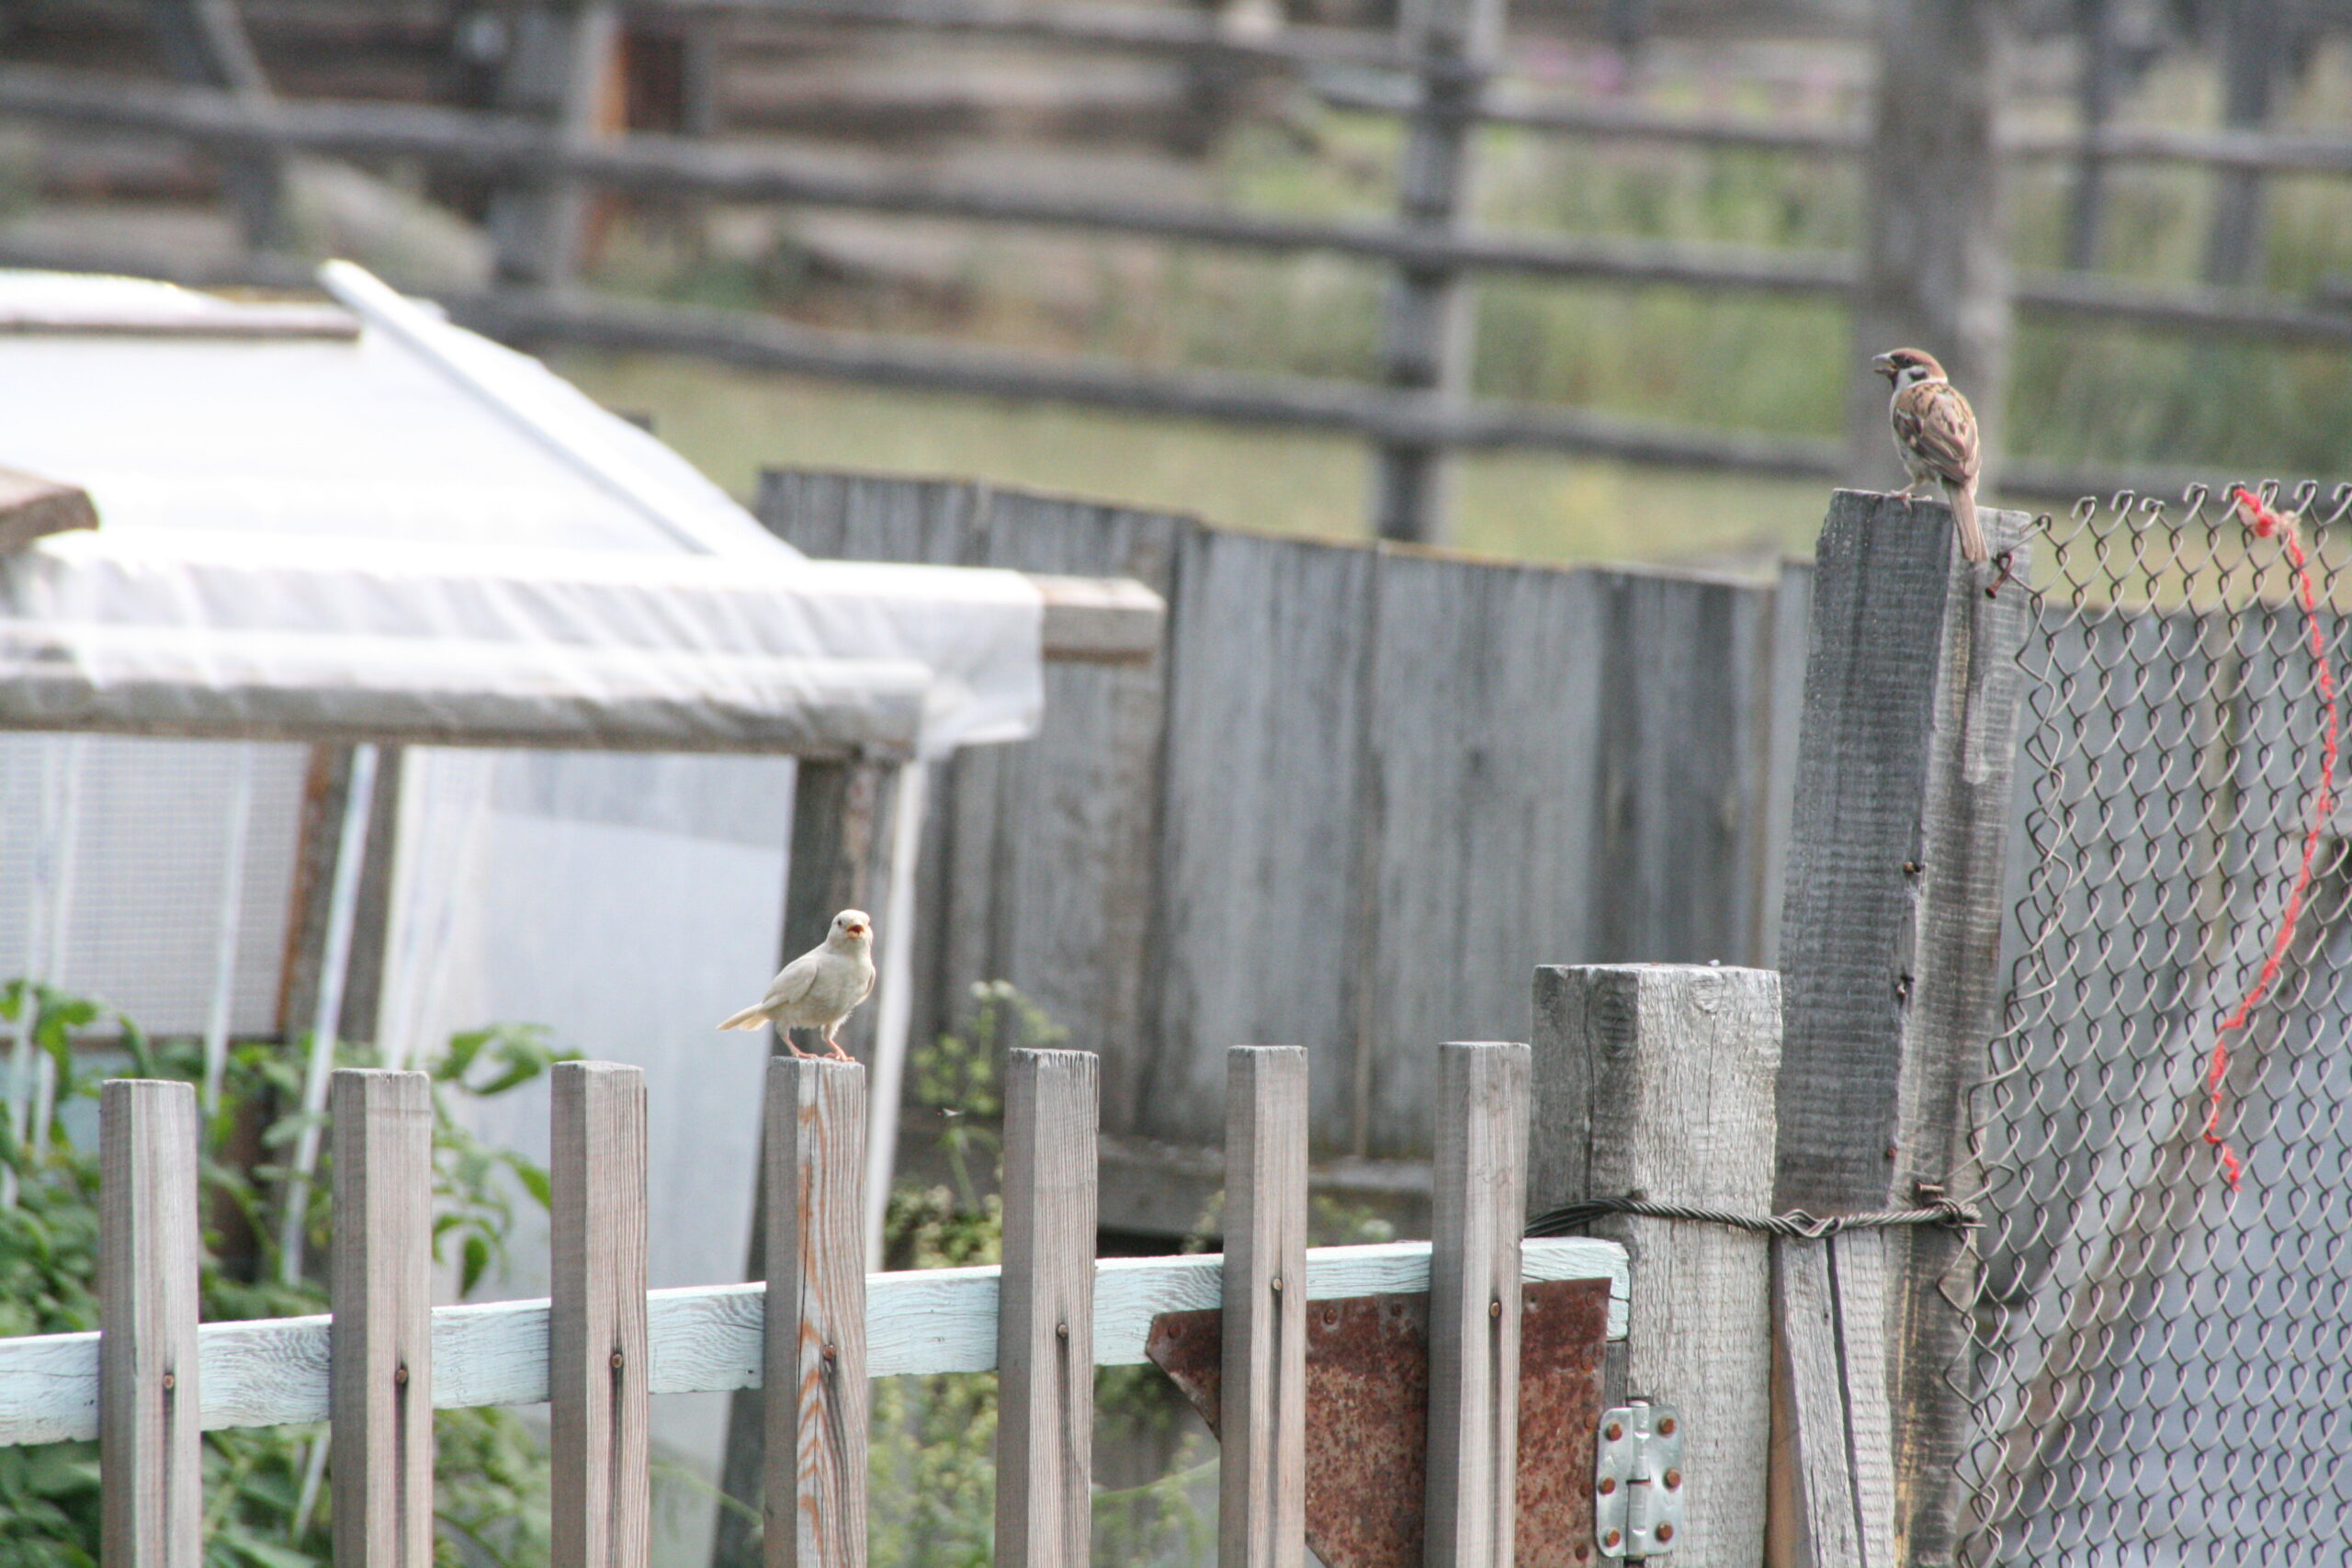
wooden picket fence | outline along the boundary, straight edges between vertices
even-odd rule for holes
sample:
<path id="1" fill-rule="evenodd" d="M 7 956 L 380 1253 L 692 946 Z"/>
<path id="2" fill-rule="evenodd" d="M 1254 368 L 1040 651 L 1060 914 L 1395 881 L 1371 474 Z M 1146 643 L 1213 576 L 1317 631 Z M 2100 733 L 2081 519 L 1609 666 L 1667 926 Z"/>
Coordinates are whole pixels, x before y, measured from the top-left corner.
<path id="1" fill-rule="evenodd" d="M 772 1058 L 764 1103 L 767 1280 L 745 1285 L 647 1291 L 646 1089 L 639 1068 L 598 1062 L 559 1066 L 552 1084 L 552 1296 L 543 1300 L 432 1307 L 431 1102 L 424 1073 L 340 1070 L 331 1092 L 334 1234 L 331 1316 L 198 1325 L 198 1104 L 186 1082 L 113 1079 L 101 1092 L 100 1331 L 0 1341 L 0 1445 L 97 1437 L 101 1450 L 104 1562 L 116 1568 L 200 1563 L 200 1431 L 329 1419 L 334 1560 L 345 1568 L 431 1562 L 434 1408 L 549 1404 L 554 1564 L 644 1564 L 649 1550 L 649 1396 L 760 1386 L 796 1393 L 765 1401 L 764 1549 L 769 1564 L 864 1564 L 869 1378 L 994 1369 L 1001 1375 L 995 1561 L 1044 1567 L 1088 1560 L 1092 1367 L 1141 1362 L 1155 1315 L 1223 1306 L 1223 1536 L 1260 1543 L 1243 1561 L 1261 1562 L 1303 1528 L 1306 1308 L 1309 1299 L 1429 1291 L 1431 1337 L 1427 1529 L 1463 1564 L 1510 1561 L 1520 1281 L 1608 1279 L 1611 1336 L 1624 1337 L 1629 1282 L 1623 1248 L 1591 1239 L 1523 1242 L 1530 1061 L 1526 1044 L 1442 1046 L 1442 1111 L 1433 1243 L 1306 1248 L 1307 1062 L 1303 1047 L 1237 1047 L 1230 1056 L 1227 1255 L 1095 1259 L 1097 1057 L 1080 1051 L 1013 1051 L 1006 1068 L 1003 1266 L 867 1275 L 862 1237 L 866 1073 L 854 1062 Z"/>

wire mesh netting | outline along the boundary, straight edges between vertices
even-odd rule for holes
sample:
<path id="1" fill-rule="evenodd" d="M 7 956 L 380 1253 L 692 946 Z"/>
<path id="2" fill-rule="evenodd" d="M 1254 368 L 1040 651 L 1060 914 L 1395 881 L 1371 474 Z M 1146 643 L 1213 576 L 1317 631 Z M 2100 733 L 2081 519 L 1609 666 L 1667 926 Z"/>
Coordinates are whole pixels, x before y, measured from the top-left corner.
<path id="1" fill-rule="evenodd" d="M 2337 814 L 2326 784 L 2334 701 L 2322 665 L 2342 672 L 2352 631 L 2352 488 L 2321 502 L 2309 491 L 2278 502 L 2301 511 L 2310 600 L 2282 537 L 2257 537 L 2223 496 L 2193 491 L 2179 504 L 2123 496 L 2049 524 L 2039 546 L 2037 620 L 2028 637 L 2008 1014 L 1975 1110 L 1983 1188 L 1963 1562 L 2055 1565 L 2342 1563 L 2352 1534 L 2352 813 Z M 2245 1163 L 2233 1190 L 2222 1145 Z"/>

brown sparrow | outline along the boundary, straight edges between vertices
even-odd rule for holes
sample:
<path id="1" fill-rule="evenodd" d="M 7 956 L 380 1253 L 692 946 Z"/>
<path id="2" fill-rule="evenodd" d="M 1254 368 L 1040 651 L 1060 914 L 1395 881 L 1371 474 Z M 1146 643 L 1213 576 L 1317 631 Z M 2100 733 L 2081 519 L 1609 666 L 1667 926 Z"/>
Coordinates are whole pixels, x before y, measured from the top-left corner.
<path id="1" fill-rule="evenodd" d="M 1984 562 L 1989 554 L 1977 518 L 1975 495 L 1980 466 L 1978 423 L 1967 400 L 1951 383 L 1939 363 L 1925 350 L 1900 348 L 1874 357 L 1872 367 L 1893 383 L 1890 416 L 1894 444 L 1912 483 L 1903 492 L 1907 499 L 1917 486 L 1933 479 L 1940 484 L 1951 507 L 1962 555 L 1970 562 Z"/>

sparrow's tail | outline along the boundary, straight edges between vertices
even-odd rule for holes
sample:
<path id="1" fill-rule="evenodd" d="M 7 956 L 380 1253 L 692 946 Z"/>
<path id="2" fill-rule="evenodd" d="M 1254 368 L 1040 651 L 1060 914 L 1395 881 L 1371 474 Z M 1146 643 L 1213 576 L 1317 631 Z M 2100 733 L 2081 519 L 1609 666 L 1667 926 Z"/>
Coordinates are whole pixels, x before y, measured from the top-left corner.
<path id="1" fill-rule="evenodd" d="M 735 1013 L 718 1025 L 718 1031 L 753 1031 L 766 1026 L 772 1021 L 762 1007 L 754 1006 Z"/>
<path id="2" fill-rule="evenodd" d="M 1974 484 L 1973 480 L 1950 491 L 1951 505 L 1962 555 L 1969 562 L 1983 562 L 1988 559 L 1988 550 L 1978 519 Z"/>

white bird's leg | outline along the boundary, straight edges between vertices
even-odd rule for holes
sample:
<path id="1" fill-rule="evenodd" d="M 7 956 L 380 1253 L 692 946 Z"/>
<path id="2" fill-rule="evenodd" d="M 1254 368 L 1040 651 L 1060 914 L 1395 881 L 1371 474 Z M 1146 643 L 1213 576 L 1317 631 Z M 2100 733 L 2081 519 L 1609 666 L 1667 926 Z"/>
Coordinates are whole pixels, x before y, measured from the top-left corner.
<path id="1" fill-rule="evenodd" d="M 831 1058 L 846 1061 L 854 1059 L 840 1044 L 834 1034 L 840 1025 L 838 1020 L 834 1024 L 828 1027 L 822 1032 L 824 1040 L 830 1050 Z"/>
<path id="2" fill-rule="evenodd" d="M 792 1039 L 792 1031 L 789 1026 L 779 1024 L 777 1028 L 779 1035 L 794 1058 L 811 1059 L 812 1054 L 800 1050 Z"/>

